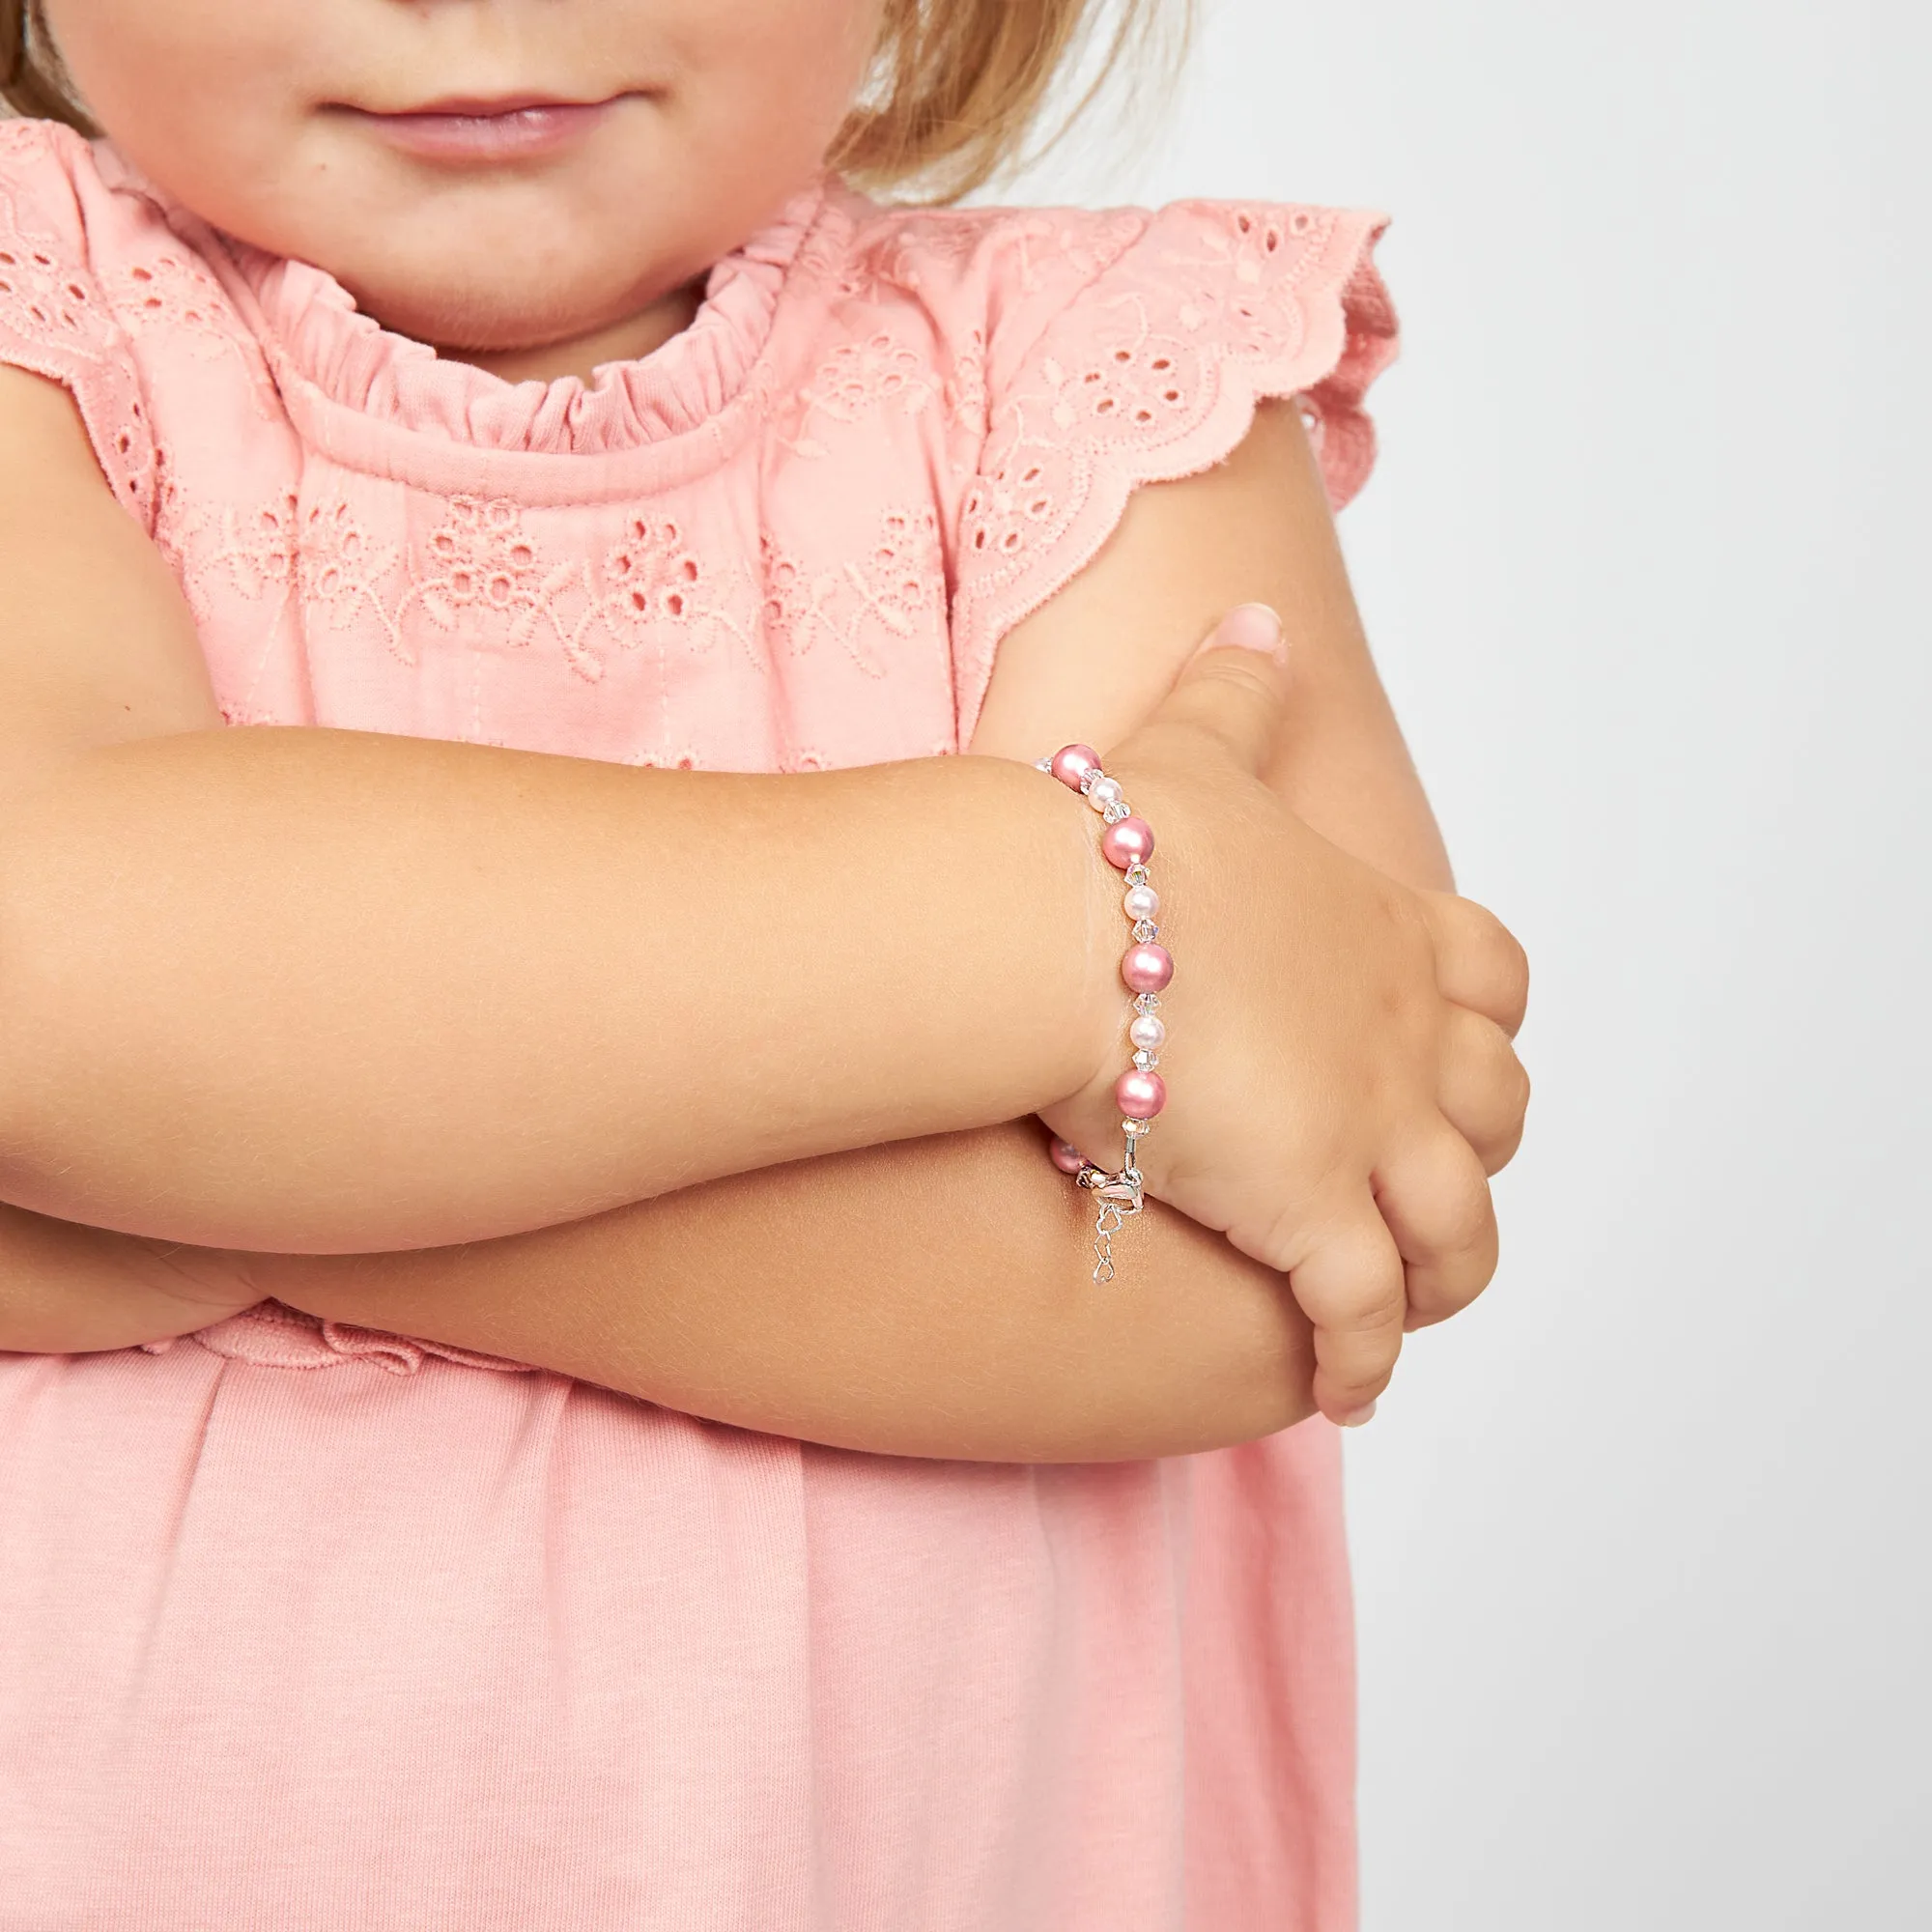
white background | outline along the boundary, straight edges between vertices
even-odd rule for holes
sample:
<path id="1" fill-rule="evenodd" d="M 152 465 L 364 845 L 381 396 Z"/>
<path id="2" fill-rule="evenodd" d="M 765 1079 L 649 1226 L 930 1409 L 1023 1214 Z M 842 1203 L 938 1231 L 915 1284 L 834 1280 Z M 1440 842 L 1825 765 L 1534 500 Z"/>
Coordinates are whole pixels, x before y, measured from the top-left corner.
<path id="1" fill-rule="evenodd" d="M 1379 1418 L 1353 1446 L 1350 1482 L 1362 1643 L 1366 1932 L 1921 1932 L 1932 1925 L 1932 1577 L 1927 959 L 1932 627 L 1926 610 L 1931 32 L 1912 0 L 1204 0 L 1207 26 L 1165 138 L 1136 160 L 1086 149 L 1045 164 L 1020 190 L 1033 198 L 1156 200 L 1202 193 L 1374 204 L 1398 217 L 1380 257 L 1406 326 L 1406 357 L 1376 392 L 1384 461 L 1344 529 L 1376 645 L 1469 893 L 1497 907 L 1526 941 L 1538 979 L 1524 1053 L 1539 1083 L 1528 1148 L 1501 1183 L 1507 1259 L 1491 1295 L 1450 1328 L 1416 1340 Z"/>

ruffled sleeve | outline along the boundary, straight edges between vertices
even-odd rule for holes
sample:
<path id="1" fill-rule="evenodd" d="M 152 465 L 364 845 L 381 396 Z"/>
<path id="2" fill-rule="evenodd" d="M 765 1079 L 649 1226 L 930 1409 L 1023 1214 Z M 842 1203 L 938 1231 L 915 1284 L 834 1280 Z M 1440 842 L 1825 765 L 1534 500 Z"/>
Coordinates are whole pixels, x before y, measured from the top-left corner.
<path id="1" fill-rule="evenodd" d="M 103 194 L 90 146 L 71 129 L 44 121 L 0 121 L 0 361 L 60 383 L 73 395 L 107 481 L 128 511 L 152 533 L 156 492 L 156 447 L 132 350 L 95 275 L 90 257 L 86 206 L 92 194 Z"/>
<path id="2" fill-rule="evenodd" d="M 1151 214 L 1094 213 L 1084 234 L 1061 214 L 1050 260 L 1017 258 L 1008 289 L 993 288 L 995 318 L 986 338 L 986 437 L 980 466 L 959 508 L 952 627 L 960 744 L 968 743 L 1001 639 L 1093 560 L 1140 485 L 1192 474 L 1223 461 L 1243 439 L 1262 398 L 1300 397 L 1333 504 L 1340 508 L 1367 479 L 1376 448 L 1363 396 L 1397 350 L 1396 320 L 1372 256 L 1386 218 L 1371 213 L 1287 206 L 1185 202 Z"/>

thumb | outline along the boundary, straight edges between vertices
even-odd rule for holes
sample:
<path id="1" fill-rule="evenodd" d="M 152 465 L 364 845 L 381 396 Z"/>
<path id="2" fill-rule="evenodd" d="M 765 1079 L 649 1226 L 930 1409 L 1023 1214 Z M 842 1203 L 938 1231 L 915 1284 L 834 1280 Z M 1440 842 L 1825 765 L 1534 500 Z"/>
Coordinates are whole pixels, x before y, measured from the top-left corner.
<path id="1" fill-rule="evenodd" d="M 1181 724 L 1208 732 L 1221 740 L 1244 768 L 1260 776 L 1276 747 L 1289 692 L 1288 652 L 1279 616 L 1265 604 L 1245 604 L 1226 613 L 1180 673 L 1151 722 Z"/>

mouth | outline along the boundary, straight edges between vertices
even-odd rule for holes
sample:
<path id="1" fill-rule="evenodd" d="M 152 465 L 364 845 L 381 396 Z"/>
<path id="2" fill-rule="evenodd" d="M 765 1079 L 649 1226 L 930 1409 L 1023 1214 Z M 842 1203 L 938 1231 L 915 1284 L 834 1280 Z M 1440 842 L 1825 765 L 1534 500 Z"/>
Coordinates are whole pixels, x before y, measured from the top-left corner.
<path id="1" fill-rule="evenodd" d="M 419 158 L 460 164 L 486 164 L 534 158 L 552 155 L 582 140 L 626 97 L 619 95 L 589 102 L 526 95 L 494 99 L 449 98 L 402 111 L 376 111 L 344 105 L 336 110 L 361 123 L 391 147 Z"/>

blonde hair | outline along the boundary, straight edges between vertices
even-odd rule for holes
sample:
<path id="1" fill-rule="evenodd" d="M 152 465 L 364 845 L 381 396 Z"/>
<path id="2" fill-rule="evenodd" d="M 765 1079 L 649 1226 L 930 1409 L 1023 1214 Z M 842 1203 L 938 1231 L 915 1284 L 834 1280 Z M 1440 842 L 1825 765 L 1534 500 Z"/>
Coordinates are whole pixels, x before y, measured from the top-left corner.
<path id="1" fill-rule="evenodd" d="M 1187 38 L 1195 0 L 886 0 L 881 35 L 867 81 L 831 155 L 832 163 L 861 185 L 941 203 L 956 198 L 1050 149 L 1110 83 L 1131 69 L 1136 77 L 1172 75 Z M 41 0 L 0 0 L 0 98 L 20 114 L 62 121 L 90 136 L 99 132 L 75 95 L 41 14 Z M 1085 64 L 1086 83 L 1041 138 L 1040 127 L 1057 77 Z"/>
<path id="2" fill-rule="evenodd" d="M 886 191 L 916 187 L 922 199 L 950 201 L 1048 151 L 1117 78 L 1168 80 L 1176 73 L 1191 29 L 1194 0 L 889 0 L 868 83 L 831 156 L 834 165 L 862 185 Z M 1041 125 L 1057 79 L 1085 66 L 1085 82 L 1042 135 Z"/>

